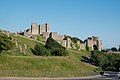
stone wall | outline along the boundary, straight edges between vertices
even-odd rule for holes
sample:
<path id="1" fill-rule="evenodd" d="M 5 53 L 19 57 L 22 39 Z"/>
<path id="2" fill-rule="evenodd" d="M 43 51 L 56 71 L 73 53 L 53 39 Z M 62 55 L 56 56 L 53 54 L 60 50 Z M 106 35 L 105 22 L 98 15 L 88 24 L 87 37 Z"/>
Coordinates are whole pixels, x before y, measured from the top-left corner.
<path id="1" fill-rule="evenodd" d="M 67 40 L 62 40 L 61 44 L 64 48 L 65 47 L 67 46 L 66 41 Z"/>
<path id="2" fill-rule="evenodd" d="M 99 40 L 98 43 L 98 50 L 101 51 L 102 49 L 102 40 Z"/>
<path id="3" fill-rule="evenodd" d="M 31 33 L 31 29 L 28 29 L 24 31 L 23 34 L 23 35 L 27 37 L 31 37 L 32 36 Z"/>
<path id="4" fill-rule="evenodd" d="M 85 50 L 86 50 L 86 47 L 85 43 L 80 43 L 80 49 Z"/>
<path id="5" fill-rule="evenodd" d="M 43 32 L 42 35 L 45 39 L 46 40 L 47 40 L 50 34 L 50 32 Z"/>
<path id="6" fill-rule="evenodd" d="M 51 32 L 50 35 L 50 37 L 56 40 L 57 36 L 57 32 Z"/>
<path id="7" fill-rule="evenodd" d="M 64 39 L 64 35 L 57 35 L 56 38 L 57 41 L 62 41 Z"/>

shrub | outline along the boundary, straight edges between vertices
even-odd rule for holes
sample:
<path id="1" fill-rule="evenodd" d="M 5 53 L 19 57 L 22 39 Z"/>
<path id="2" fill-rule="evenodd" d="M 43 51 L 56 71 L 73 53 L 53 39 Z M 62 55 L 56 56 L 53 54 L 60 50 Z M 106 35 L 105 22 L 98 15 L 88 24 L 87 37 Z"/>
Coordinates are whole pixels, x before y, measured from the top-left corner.
<path id="1" fill-rule="evenodd" d="M 95 64 L 97 66 L 98 66 L 103 70 L 113 70 L 114 71 L 119 69 L 120 63 L 119 65 L 120 60 L 119 56 L 120 58 L 120 54 L 115 53 L 113 54 L 106 54 L 102 52 L 98 51 L 94 51 L 94 54 L 91 59 Z"/>
<path id="2" fill-rule="evenodd" d="M 73 37 L 71 38 L 74 43 L 77 43 L 75 42 L 80 41 L 82 43 L 84 42 L 80 39 L 76 37 Z"/>
<path id="3" fill-rule="evenodd" d="M 53 56 L 67 56 L 68 54 L 67 50 L 63 47 L 56 41 L 52 38 L 48 38 L 45 46 L 44 46 L 41 44 L 40 43 L 35 45 L 34 51 L 35 55 L 46 56 L 52 55 Z"/>
<path id="4" fill-rule="evenodd" d="M 46 42 L 45 48 L 46 47 L 48 49 L 60 48 L 61 50 L 61 48 L 64 49 L 66 48 L 63 47 L 56 41 L 52 38 L 49 37 Z"/>
<path id="5" fill-rule="evenodd" d="M 52 38 L 49 37 L 47 40 L 45 47 L 50 50 L 52 56 L 67 56 L 68 54 L 68 53 L 65 47 L 63 47 L 56 41 Z"/>
<path id="6" fill-rule="evenodd" d="M 57 49 L 52 49 L 51 51 L 51 55 L 54 56 L 67 56 L 68 54 L 67 50 L 61 49 L 55 48 Z"/>
<path id="7" fill-rule="evenodd" d="M 41 37 L 38 35 L 37 36 L 37 40 L 40 41 L 41 41 Z"/>
<path id="8" fill-rule="evenodd" d="M 35 53 L 35 55 L 46 56 L 50 55 L 49 49 L 48 51 L 43 45 L 39 43 L 40 44 L 36 44 L 34 49 Z"/>
<path id="9" fill-rule="evenodd" d="M 12 38 L 7 36 L 8 35 L 6 35 L 2 33 L 0 33 L 0 53 L 4 50 L 8 50 L 13 48 L 14 44 L 12 41 Z"/>
<path id="10" fill-rule="evenodd" d="M 117 49 L 118 48 L 114 47 L 110 49 L 113 51 L 117 51 Z"/>

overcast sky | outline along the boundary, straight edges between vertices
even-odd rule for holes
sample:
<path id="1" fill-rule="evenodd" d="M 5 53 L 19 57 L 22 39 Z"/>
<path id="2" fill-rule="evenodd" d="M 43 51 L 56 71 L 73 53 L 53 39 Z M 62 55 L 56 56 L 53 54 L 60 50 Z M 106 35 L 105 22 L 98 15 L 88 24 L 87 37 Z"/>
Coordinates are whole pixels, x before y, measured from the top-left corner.
<path id="1" fill-rule="evenodd" d="M 32 22 L 35 22 L 39 24 L 43 24 L 47 22 L 50 23 L 51 27 L 51 31 L 57 32 L 64 35 L 64 34 L 72 36 L 77 37 L 83 40 L 90 36 L 98 36 L 103 42 L 103 47 L 105 48 L 118 47 L 120 43 L 120 0 L 0 0 L 0 29 L 2 29 L 14 32 L 21 31 L 26 30 L 24 29 L 30 28 Z"/>

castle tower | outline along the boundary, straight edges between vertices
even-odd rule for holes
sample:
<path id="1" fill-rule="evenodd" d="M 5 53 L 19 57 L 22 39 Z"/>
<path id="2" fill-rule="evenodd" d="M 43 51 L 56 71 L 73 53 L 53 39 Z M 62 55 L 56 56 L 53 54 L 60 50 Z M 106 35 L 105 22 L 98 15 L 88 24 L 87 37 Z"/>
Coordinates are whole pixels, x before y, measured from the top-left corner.
<path id="1" fill-rule="evenodd" d="M 48 23 L 45 24 L 46 30 L 46 32 L 50 32 L 50 24 Z"/>
<path id="2" fill-rule="evenodd" d="M 98 37 L 92 36 L 93 40 L 93 45 L 98 45 L 98 42 L 99 38 Z"/>
<path id="3" fill-rule="evenodd" d="M 39 26 L 38 33 L 41 34 L 45 33 L 46 32 L 50 33 L 50 26 L 47 22 L 46 24 L 40 25 Z"/>
<path id="4" fill-rule="evenodd" d="M 88 49 L 89 50 L 93 50 L 93 38 L 91 37 L 89 37 L 86 42 L 86 46 Z"/>
<path id="5" fill-rule="evenodd" d="M 71 48 L 71 38 L 67 37 L 66 42 L 66 46 L 67 48 Z"/>
<path id="6" fill-rule="evenodd" d="M 102 49 L 102 40 L 98 40 L 98 50 L 101 51 Z"/>
<path id="7" fill-rule="evenodd" d="M 37 35 L 38 33 L 39 28 L 37 24 L 36 23 L 32 23 L 31 28 L 31 34 L 33 34 Z"/>

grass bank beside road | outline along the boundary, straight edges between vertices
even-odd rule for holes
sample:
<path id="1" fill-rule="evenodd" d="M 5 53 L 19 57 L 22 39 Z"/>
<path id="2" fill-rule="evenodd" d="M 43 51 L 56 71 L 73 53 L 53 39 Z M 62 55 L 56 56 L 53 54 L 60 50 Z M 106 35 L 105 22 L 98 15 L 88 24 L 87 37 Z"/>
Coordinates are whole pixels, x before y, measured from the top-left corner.
<path id="1" fill-rule="evenodd" d="M 35 77 L 40 76 L 48 76 L 48 77 L 53 75 L 56 76 L 60 77 L 61 76 L 78 76 L 76 75 L 80 76 L 85 75 L 82 73 L 88 73 L 90 75 L 89 73 L 93 74 L 96 67 L 92 65 L 81 62 L 82 57 L 80 57 L 84 55 L 88 56 L 87 55 L 86 53 L 81 53 L 83 52 L 73 50 L 69 50 L 69 56 L 63 57 L 54 57 L 50 56 L 48 57 L 32 56 L 14 56 L 8 55 L 0 56 L 0 76 L 9 77 L 26 76 L 26 77 L 29 76 Z"/>

